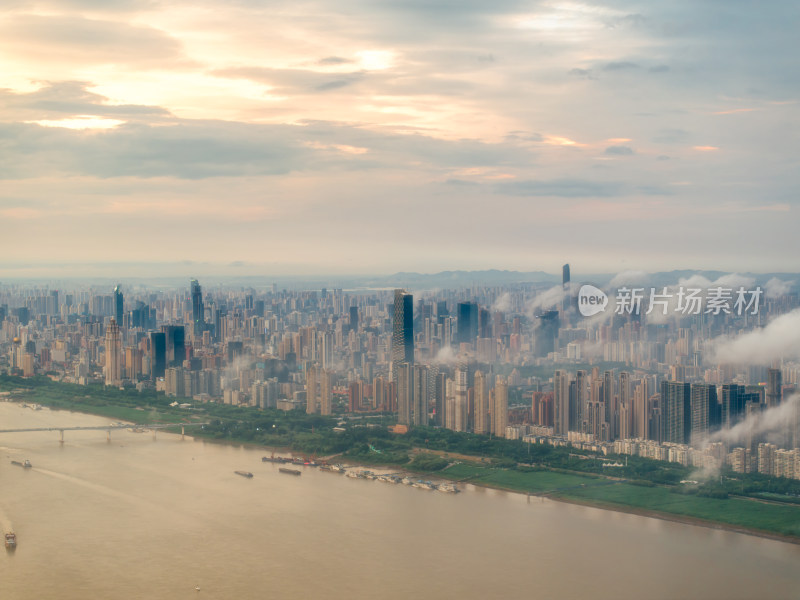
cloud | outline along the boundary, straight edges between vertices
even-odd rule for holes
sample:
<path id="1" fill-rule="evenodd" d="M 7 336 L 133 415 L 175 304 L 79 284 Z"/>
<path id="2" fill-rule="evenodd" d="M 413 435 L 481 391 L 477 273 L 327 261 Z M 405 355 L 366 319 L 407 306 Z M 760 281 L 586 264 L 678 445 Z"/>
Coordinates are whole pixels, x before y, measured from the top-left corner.
<path id="1" fill-rule="evenodd" d="M 511 297 L 509 292 L 505 292 L 496 299 L 491 308 L 491 311 L 507 312 L 511 310 Z"/>
<path id="2" fill-rule="evenodd" d="M 604 182 L 574 179 L 559 179 L 546 181 L 536 180 L 512 181 L 496 184 L 494 188 L 498 193 L 523 196 L 544 197 L 552 196 L 573 198 L 582 197 L 609 197 L 623 194 L 624 185 L 614 182 Z"/>
<path id="3" fill-rule="evenodd" d="M 586 78 L 593 79 L 591 69 L 577 68 L 572 68 L 568 73 L 569 75 Z"/>
<path id="4" fill-rule="evenodd" d="M 142 0 L 11 0 L 0 9 L 3 78 L 0 204 L 11 198 L 50 199 L 56 206 L 30 205 L 42 215 L 28 248 L 41 257 L 53 246 L 81 254 L 78 236 L 96 246 L 105 231 L 122 232 L 116 252 L 137 247 L 137 236 L 121 206 L 158 206 L 160 186 L 190 202 L 223 204 L 248 215 L 252 204 L 279 196 L 286 208 L 314 203 L 303 224 L 283 215 L 271 230 L 231 236 L 214 228 L 187 230 L 177 200 L 151 226 L 174 232 L 175 253 L 228 253 L 219 265 L 254 252 L 276 252 L 308 230 L 305 261 L 329 260 L 371 271 L 418 269 L 505 267 L 523 269 L 532 258 L 548 263 L 567 238 L 585 272 L 617 270 L 620 263 L 651 271 L 685 266 L 758 272 L 795 270 L 800 241 L 793 229 L 798 208 L 796 156 L 798 80 L 788 76 L 797 55 L 796 8 L 790 3 L 777 3 L 766 12 L 739 2 L 726 7 L 724 27 L 712 5 L 692 3 L 533 3 L 520 0 L 377 3 L 357 0 L 341 4 L 312 0 L 300 9 L 275 10 L 272 4 L 250 0 L 153 2 Z M 124 121 L 112 129 L 77 131 L 39 127 L 31 122 L 89 123 L 96 126 Z M 603 153 L 611 145 L 634 148 L 642 159 Z M 81 225 L 87 206 L 116 207 Z M 741 108 L 755 109 L 736 118 L 711 115 Z M 21 233 L 9 232 L 7 243 L 25 243 Z M 218 244 L 191 245 L 200 234 Z M 711 144 L 720 152 L 698 152 L 691 148 Z M 674 231 L 681 231 L 683 243 L 674 245 Z M 382 251 L 363 253 L 368 242 Z"/>
<path id="5" fill-rule="evenodd" d="M 564 289 L 562 285 L 558 285 L 538 294 L 532 299 L 525 303 L 525 313 L 531 318 L 543 310 L 547 310 L 560 305 L 565 295 Z"/>
<path id="6" fill-rule="evenodd" d="M 736 336 L 720 336 L 710 341 L 707 350 L 710 361 L 715 364 L 743 364 L 766 365 L 784 359 L 800 359 L 800 309 L 796 309 L 774 319 L 764 327 L 755 329 Z"/>
<path id="7" fill-rule="evenodd" d="M 335 80 L 320 84 L 315 89 L 323 91 L 341 88 L 351 84 L 351 82 L 343 79 Z"/>
<path id="8" fill-rule="evenodd" d="M 779 298 L 790 293 L 795 282 L 793 281 L 784 281 L 776 277 L 772 277 L 765 285 L 765 293 L 767 298 Z"/>
<path id="9" fill-rule="evenodd" d="M 61 11 L 68 9 L 102 13 L 125 13 L 145 11 L 156 7 L 158 3 L 154 0 L 36 0 L 35 5 L 38 9 L 45 8 Z M 35 4 L 32 2 L 27 4 Z"/>
<path id="10" fill-rule="evenodd" d="M 604 71 L 620 71 L 627 70 L 638 69 L 641 67 L 637 64 L 632 62 L 626 61 L 619 61 L 615 62 L 611 62 L 606 64 L 603 68 Z"/>
<path id="11" fill-rule="evenodd" d="M 753 436 L 781 439 L 787 427 L 797 419 L 800 408 L 800 395 L 795 394 L 783 400 L 780 405 L 770 408 L 763 412 L 757 412 L 748 416 L 742 421 L 730 429 L 724 429 L 711 434 L 708 439 L 708 443 L 723 442 L 731 446 L 743 445 Z"/>
<path id="12" fill-rule="evenodd" d="M 446 346 L 441 348 L 432 362 L 435 364 L 444 365 L 454 365 L 458 363 L 458 356 L 455 352 L 452 347 Z"/>
<path id="13" fill-rule="evenodd" d="M 523 160 L 526 152 L 506 145 L 486 144 L 472 140 L 440 140 L 418 135 L 398 135 L 364 130 L 357 126 L 322 122 L 306 122 L 299 125 L 272 125 L 175 118 L 156 107 L 129 106 L 107 111 L 108 115 L 124 117 L 130 121 L 111 129 L 89 132 L 42 126 L 33 123 L 5 124 L 0 121 L 0 132 L 5 142 L 0 148 L 0 179 L 33 178 L 45 168 L 58 175 L 77 174 L 101 177 L 155 177 L 168 176 L 190 179 L 230 176 L 276 175 L 299 171 L 314 171 L 389 168 L 422 163 L 429 169 L 448 169 L 478 166 L 513 165 Z M 67 98 L 80 98 L 55 106 L 60 110 L 82 103 L 90 114 L 105 113 L 101 97 L 88 93 L 79 85 L 69 85 Z M 40 119 L 48 114 L 33 112 Z M 37 106 L 35 98 L 28 106 Z"/>
<path id="14" fill-rule="evenodd" d="M 712 283 L 712 287 L 732 288 L 734 291 L 743 286 L 747 290 L 751 289 L 751 288 L 755 282 L 754 278 L 736 273 L 731 273 L 720 277 Z"/>
<path id="15" fill-rule="evenodd" d="M 149 119 L 151 122 L 157 118 L 170 116 L 170 112 L 161 107 L 127 104 L 111 104 L 107 98 L 89 90 L 90 83 L 82 81 L 59 81 L 57 82 L 47 82 L 40 88 L 30 93 L 21 93 L 0 89 L 0 101 L 5 119 L 13 118 L 24 121 L 87 115 L 116 117 L 127 119 Z"/>
<path id="16" fill-rule="evenodd" d="M 168 34 L 152 27 L 134 25 L 112 20 L 89 19 L 81 16 L 65 15 L 49 15 L 13 14 L 0 21 L 0 36 L 3 40 L 5 52 L 24 54 L 27 60 L 35 59 L 46 59 L 56 63 L 72 61 L 86 65 L 135 64 L 159 65 L 163 68 L 170 64 L 188 63 L 184 57 L 181 44 Z"/>
<path id="17" fill-rule="evenodd" d="M 294 94 L 311 93 L 315 91 L 328 91 L 346 87 L 364 79 L 367 75 L 367 71 L 357 70 L 331 73 L 307 69 L 289 68 L 284 69 L 259 67 L 236 67 L 212 70 L 211 74 L 218 77 L 246 79 L 267 84 L 271 87 L 271 92 L 279 94 Z"/>
<path id="18" fill-rule="evenodd" d="M 647 279 L 649 275 L 647 272 L 638 270 L 627 270 L 619 273 L 612 278 L 608 285 L 608 287 L 613 289 L 625 286 L 629 286 L 637 284 L 643 284 Z"/>
<path id="19" fill-rule="evenodd" d="M 653 142 L 664 144 L 686 144 L 691 137 L 691 133 L 687 130 L 676 128 L 660 128 L 652 139 Z"/>
<path id="20" fill-rule="evenodd" d="M 317 64 L 326 66 L 331 65 L 338 65 L 349 64 L 353 62 L 351 59 L 335 56 L 331 56 L 320 59 Z"/>
<path id="21" fill-rule="evenodd" d="M 634 150 L 627 146 L 610 146 L 605 149 L 604 153 L 608 155 L 623 156 L 629 156 L 635 154 Z"/>

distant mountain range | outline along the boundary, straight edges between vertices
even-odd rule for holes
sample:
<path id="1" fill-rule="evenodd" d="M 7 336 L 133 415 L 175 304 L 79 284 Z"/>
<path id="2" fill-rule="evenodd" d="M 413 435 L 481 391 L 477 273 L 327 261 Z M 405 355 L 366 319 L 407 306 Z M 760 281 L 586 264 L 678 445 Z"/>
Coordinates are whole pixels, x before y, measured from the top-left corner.
<path id="1" fill-rule="evenodd" d="M 119 282 L 127 286 L 158 288 L 177 288 L 188 287 L 189 277 L 197 276 L 204 288 L 209 289 L 218 286 L 239 286 L 256 290 L 270 288 L 274 282 L 279 289 L 306 290 L 342 288 L 349 290 L 362 290 L 404 288 L 410 291 L 421 290 L 464 288 L 475 286 L 497 286 L 519 284 L 537 284 L 541 286 L 560 285 L 562 275 L 542 271 L 484 270 L 452 270 L 435 273 L 400 272 L 389 275 L 270 275 L 267 271 L 263 275 L 237 274 L 235 269 L 223 269 L 217 274 L 192 273 L 192 264 L 186 268 L 186 276 L 118 277 L 64 277 L 50 278 L 43 276 L 33 278 L 5 277 L 5 281 L 39 283 L 43 285 L 64 285 L 78 281 L 101 287 L 114 285 Z M 573 271 L 572 282 L 577 284 L 588 283 L 604 287 L 616 280 L 615 287 L 622 285 L 641 287 L 675 285 L 681 280 L 701 276 L 712 282 L 731 274 L 725 271 L 684 269 L 651 273 L 638 272 L 581 274 Z M 763 288 L 773 277 L 790 284 L 782 287 L 800 292 L 800 273 L 738 273 L 738 275 L 752 279 Z"/>

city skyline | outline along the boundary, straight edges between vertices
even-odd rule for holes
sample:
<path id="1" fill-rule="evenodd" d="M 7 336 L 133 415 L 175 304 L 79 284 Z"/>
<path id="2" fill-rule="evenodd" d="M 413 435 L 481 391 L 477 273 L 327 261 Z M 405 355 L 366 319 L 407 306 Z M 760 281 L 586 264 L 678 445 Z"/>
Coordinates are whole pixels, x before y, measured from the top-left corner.
<path id="1" fill-rule="evenodd" d="M 113 2 L 38 0 L 12 3 L 0 16 L 3 43 L 0 127 L 6 143 L 0 151 L 0 216 L 7 225 L 0 277 L 56 276 L 66 270 L 82 275 L 137 276 L 148 270 L 174 275 L 183 260 L 198 266 L 196 277 L 214 271 L 246 274 L 377 273 L 491 268 L 527 270 L 531 263 L 556 273 L 565 256 L 589 272 L 699 268 L 754 271 L 792 271 L 799 243 L 793 231 L 797 208 L 797 83 L 789 77 L 796 52 L 796 6 L 772 2 L 767 9 L 727 4 L 616 2 L 567 3 L 529 2 L 388 5 L 312 2 L 293 8 L 249 3 Z"/>

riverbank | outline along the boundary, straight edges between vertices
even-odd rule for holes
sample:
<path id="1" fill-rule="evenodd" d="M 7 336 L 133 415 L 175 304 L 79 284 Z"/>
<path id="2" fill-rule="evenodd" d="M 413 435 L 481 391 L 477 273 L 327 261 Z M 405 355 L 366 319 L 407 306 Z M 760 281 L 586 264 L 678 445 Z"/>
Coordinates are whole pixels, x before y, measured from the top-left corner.
<path id="1" fill-rule="evenodd" d="M 507 470 L 497 470 L 497 476 L 513 480 L 525 479 L 525 490 L 518 486 L 499 483 L 473 477 L 463 477 L 462 465 L 454 465 L 442 471 L 432 472 L 410 469 L 405 465 L 392 470 L 402 475 L 432 479 L 438 479 L 528 496 L 546 498 L 554 501 L 685 524 L 749 535 L 756 537 L 800 545 L 800 535 L 793 535 L 716 520 L 707 519 L 640 507 L 580 498 L 564 486 L 582 491 L 590 489 L 594 486 L 601 487 L 625 483 L 598 477 L 587 477 L 576 474 L 555 473 L 544 470 L 531 473 L 518 473 Z M 388 470 L 388 465 L 372 464 L 367 461 L 353 461 L 343 457 L 342 465 L 346 467 L 367 467 Z M 800 524 L 792 515 L 783 515 L 781 521 L 790 524 Z M 741 502 L 752 502 L 746 499 L 730 499 Z"/>
<path id="2" fill-rule="evenodd" d="M 713 529 L 743 534 L 792 544 L 800 545 L 800 537 L 792 536 L 739 526 L 735 526 L 719 522 L 639 508 L 627 507 L 626 506 L 583 501 L 578 499 L 554 496 L 547 496 L 552 500 L 565 503 L 640 516 Z"/>
<path id="3" fill-rule="evenodd" d="M 320 454 L 336 454 L 343 463 L 402 470 L 417 476 L 433 477 L 524 494 L 543 495 L 559 501 L 578 503 L 603 509 L 625 512 L 747 533 L 800 544 L 800 504 L 759 504 L 743 498 L 711 498 L 685 493 L 680 486 L 637 485 L 629 479 L 541 466 L 536 467 L 512 466 L 488 458 L 411 446 L 407 448 L 410 459 L 424 451 L 459 462 L 441 470 L 418 470 L 411 468 L 408 462 L 393 464 L 377 460 L 371 461 L 369 456 L 347 456 L 352 445 L 340 452 L 331 448 L 326 452 L 319 446 Z M 97 392 L 76 396 L 71 386 L 62 390 L 39 389 L 20 393 L 16 399 L 20 402 L 39 402 L 54 409 L 89 414 L 142 424 L 173 422 L 200 416 L 194 411 L 172 407 L 161 398 L 124 398 L 128 405 L 113 404 L 117 392 L 106 396 Z M 188 433 L 199 440 L 252 447 L 310 457 L 314 452 L 297 450 L 284 445 L 272 446 L 261 443 L 220 436 L 218 432 L 193 431 Z M 290 419 L 296 417 L 280 414 L 273 419 Z M 280 439 L 292 440 L 284 436 L 275 436 Z"/>

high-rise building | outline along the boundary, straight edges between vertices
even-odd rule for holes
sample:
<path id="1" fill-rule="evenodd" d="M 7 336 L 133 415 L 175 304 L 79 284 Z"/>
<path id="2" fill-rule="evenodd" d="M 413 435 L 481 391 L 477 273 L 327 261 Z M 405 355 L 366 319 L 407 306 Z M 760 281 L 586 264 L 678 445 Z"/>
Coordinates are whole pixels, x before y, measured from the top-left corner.
<path id="1" fill-rule="evenodd" d="M 163 331 L 159 332 L 149 332 L 149 346 L 150 366 L 151 376 L 155 379 L 164 377 L 167 363 L 166 356 L 166 334 Z"/>
<path id="2" fill-rule="evenodd" d="M 555 341 L 558 334 L 559 323 L 558 316 L 558 311 L 552 310 L 544 313 L 536 317 L 536 328 L 534 334 L 535 355 L 541 357 L 545 357 L 555 350 Z"/>
<path id="3" fill-rule="evenodd" d="M 733 427 L 746 417 L 749 404 L 762 404 L 762 390 L 756 391 L 750 391 L 746 386 L 734 384 L 725 384 L 721 386 L 720 395 L 720 423 L 722 428 L 728 429 Z"/>
<path id="4" fill-rule="evenodd" d="M 324 368 L 321 373 L 320 382 L 320 413 L 323 415 L 332 415 L 332 374 Z"/>
<path id="5" fill-rule="evenodd" d="M 691 385 L 691 427 L 689 441 L 697 447 L 706 440 L 709 434 L 719 428 L 721 424 L 721 408 L 717 396 L 717 389 L 715 385 L 695 383 Z"/>
<path id="6" fill-rule="evenodd" d="M 554 377 L 554 435 L 566 436 L 569 429 L 569 395 L 570 379 L 568 373 L 563 370 L 556 370 Z"/>
<path id="7" fill-rule="evenodd" d="M 200 336 L 205 328 L 204 313 L 204 307 L 202 295 L 202 289 L 199 283 L 195 278 L 190 281 L 191 294 L 193 330 L 194 336 Z"/>
<path id="8" fill-rule="evenodd" d="M 357 332 L 359 328 L 359 314 L 357 306 L 350 306 L 349 311 L 350 329 Z"/>
<path id="9" fill-rule="evenodd" d="M 395 289 L 392 340 L 392 362 L 405 362 L 410 364 L 414 363 L 413 311 L 413 296 L 403 290 Z"/>
<path id="10" fill-rule="evenodd" d="M 474 400 L 475 404 L 474 413 L 474 432 L 477 434 L 487 434 L 489 430 L 489 396 L 486 378 L 479 369 L 474 375 Z"/>
<path id="11" fill-rule="evenodd" d="M 667 442 L 685 444 L 689 442 L 691 427 L 691 396 L 689 383 L 670 381 L 662 381 L 661 390 L 661 437 L 660 442 Z"/>
<path id="12" fill-rule="evenodd" d="M 609 441 L 613 440 L 616 435 L 616 431 L 617 411 L 613 372 L 609 371 L 603 372 L 602 395 L 602 400 L 604 404 L 605 414 L 605 421 L 608 425 Z"/>
<path id="13" fill-rule="evenodd" d="M 639 439 L 648 439 L 648 425 L 649 419 L 648 400 L 649 398 L 647 380 L 643 379 L 635 385 L 633 401 L 633 426 L 632 437 Z"/>
<path id="14" fill-rule="evenodd" d="M 633 415 L 634 413 L 631 396 L 631 390 L 630 375 L 627 371 L 619 373 L 617 404 L 617 410 L 618 416 L 615 420 L 616 424 L 614 434 L 614 438 L 629 439 L 632 437 L 633 427 Z"/>
<path id="15" fill-rule="evenodd" d="M 447 394 L 447 374 L 443 372 L 439 372 L 435 378 L 435 388 L 434 392 L 435 410 L 435 422 L 437 426 L 445 426 Z"/>
<path id="16" fill-rule="evenodd" d="M 492 414 L 492 419 L 493 431 L 495 436 L 504 438 L 508 419 L 508 383 L 504 376 L 497 376 L 494 391 L 494 404 Z"/>
<path id="17" fill-rule="evenodd" d="M 398 421 L 399 424 L 412 425 L 412 413 L 413 391 L 414 387 L 413 382 L 414 373 L 412 363 L 404 362 L 395 363 L 393 373 L 397 391 Z"/>
<path id="18" fill-rule="evenodd" d="M 600 378 L 598 370 L 594 369 L 592 375 L 591 384 L 591 388 L 584 415 L 584 421 L 582 424 L 582 432 L 593 435 L 596 440 L 603 441 L 607 441 L 609 434 L 609 427 L 606 417 L 604 394 L 605 387 L 603 379 Z"/>
<path id="19" fill-rule="evenodd" d="M 782 373 L 780 369 L 774 368 L 769 368 L 767 374 L 767 379 L 766 402 L 769 409 L 779 405 L 782 400 Z"/>
<path id="20" fill-rule="evenodd" d="M 473 302 L 460 302 L 457 306 L 457 340 L 459 344 L 465 343 L 469 344 L 473 344 L 478 335 L 478 323 L 479 317 L 478 305 Z"/>
<path id="21" fill-rule="evenodd" d="M 313 414 L 317 412 L 317 370 L 315 366 L 311 365 L 306 368 L 306 414 Z"/>
<path id="22" fill-rule="evenodd" d="M 166 354 L 166 361 L 169 366 L 181 366 L 186 357 L 185 338 L 185 328 L 181 325 L 162 325 L 160 330 L 165 334 Z"/>
<path id="23" fill-rule="evenodd" d="M 413 377 L 413 410 L 412 421 L 414 425 L 428 425 L 429 385 L 429 374 L 427 365 L 418 364 L 413 367 L 414 374 Z"/>
<path id="24" fill-rule="evenodd" d="M 570 425 L 572 430 L 579 431 L 584 420 L 584 413 L 588 398 L 589 383 L 588 382 L 588 373 L 584 370 L 579 370 L 576 372 L 575 387 L 575 412 L 576 422 Z"/>
<path id="25" fill-rule="evenodd" d="M 452 430 L 457 431 L 467 431 L 468 410 L 467 401 L 468 379 L 468 370 L 462 367 L 455 370 L 453 414 Z"/>
<path id="26" fill-rule="evenodd" d="M 105 384 L 109 386 L 119 386 L 122 382 L 122 352 L 120 330 L 116 321 L 113 317 L 106 329 L 105 342 Z"/>
<path id="27" fill-rule="evenodd" d="M 124 302 L 123 295 L 119 283 L 114 289 L 113 293 L 115 314 L 115 318 L 118 326 L 121 326 L 123 323 L 123 312 Z"/>

